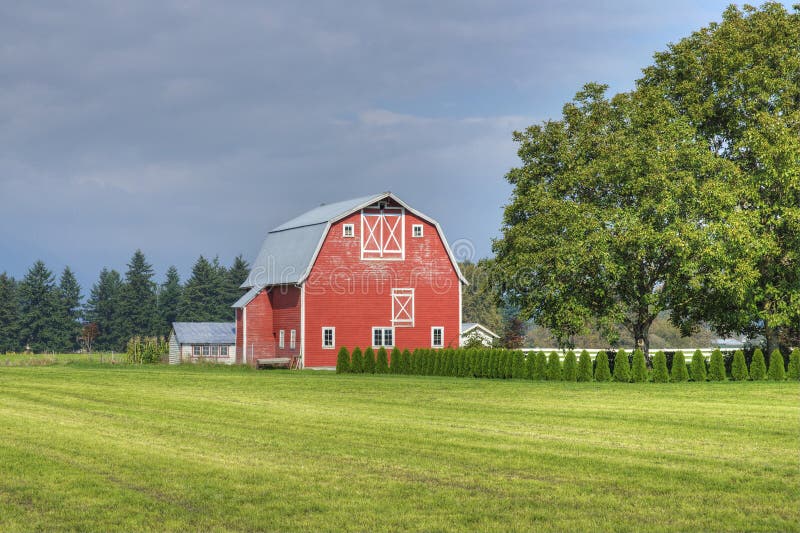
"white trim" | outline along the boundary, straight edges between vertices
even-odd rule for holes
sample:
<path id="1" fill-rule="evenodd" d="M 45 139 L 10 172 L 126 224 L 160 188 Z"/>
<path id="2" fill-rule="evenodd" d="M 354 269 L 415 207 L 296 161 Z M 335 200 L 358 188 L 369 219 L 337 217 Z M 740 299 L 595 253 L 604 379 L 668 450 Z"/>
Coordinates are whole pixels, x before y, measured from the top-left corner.
<path id="1" fill-rule="evenodd" d="M 412 238 L 417 238 L 424 237 L 424 225 L 422 224 L 412 224 Z M 416 234 L 417 228 L 419 231 L 419 235 Z"/>
<path id="2" fill-rule="evenodd" d="M 379 349 L 380 347 L 389 348 L 395 348 L 395 328 L 391 326 L 373 326 L 372 329 L 371 341 L 373 349 Z M 375 339 L 375 334 L 376 330 L 381 330 L 381 344 L 377 345 L 374 343 Z M 386 337 L 385 333 L 389 329 L 391 332 L 392 340 L 392 344 L 385 344 Z"/>
<path id="3" fill-rule="evenodd" d="M 461 335 L 465 335 L 477 328 L 482 330 L 489 335 L 495 338 L 499 339 L 501 337 L 495 333 L 479 323 L 475 323 L 470 327 L 466 329 L 461 329 Z"/>
<path id="4" fill-rule="evenodd" d="M 445 328 L 442 326 L 431 326 L 431 348 L 444 348 L 444 334 Z M 440 330 L 440 343 L 438 344 L 435 343 L 435 338 L 434 336 L 435 330 Z"/>
<path id="5" fill-rule="evenodd" d="M 322 336 L 322 349 L 333 350 L 336 346 L 336 342 L 335 327 L 329 326 L 324 326 L 321 328 Z M 326 346 L 325 341 L 325 330 L 332 330 L 332 343 L 330 346 Z"/>
<path id="6" fill-rule="evenodd" d="M 405 219 L 406 211 L 404 207 L 388 206 L 377 213 L 365 213 L 365 209 L 377 209 L 373 203 L 361 209 L 361 251 L 360 256 L 361 260 L 374 260 L 387 261 L 396 260 L 401 261 L 405 259 Z M 399 217 L 394 224 L 390 236 L 399 247 L 399 251 L 386 251 L 386 244 L 384 240 L 384 228 L 388 226 L 386 211 L 398 211 L 399 215 L 393 212 L 390 217 Z M 378 220 L 371 228 L 367 222 L 367 218 L 377 218 Z M 371 240 L 378 248 L 365 250 L 365 244 L 369 244 Z M 365 252 L 369 254 L 378 254 L 376 255 L 365 256 Z M 378 229 L 380 234 L 375 234 Z M 397 234 L 399 229 L 399 237 Z"/>
<path id="7" fill-rule="evenodd" d="M 300 367 L 304 369 L 305 363 L 305 293 L 305 284 L 300 284 L 301 296 L 300 326 Z"/>
<path id="8" fill-rule="evenodd" d="M 391 292 L 392 304 L 392 311 L 391 320 L 393 327 L 414 327 L 415 321 L 415 292 L 414 288 L 392 288 Z M 404 311 L 409 318 L 407 319 L 397 319 L 398 315 L 403 313 Z M 398 299 L 408 297 L 405 305 Z"/>
<path id="9" fill-rule="evenodd" d="M 462 344 L 462 335 L 461 330 L 463 322 L 462 290 L 463 285 L 459 283 L 458 294 L 458 311 L 459 317 L 458 328 L 459 330 L 458 341 L 459 348 Z"/>
<path id="10" fill-rule="evenodd" d="M 246 306 L 242 308 L 243 337 L 242 356 L 242 364 L 247 364 L 247 308 Z"/>
<path id="11" fill-rule="evenodd" d="M 290 347 L 291 351 L 296 349 L 296 330 L 291 328 L 290 333 Z"/>
<path id="12" fill-rule="evenodd" d="M 279 349 L 285 349 L 285 330 L 280 329 L 282 330 L 279 330 L 279 341 L 278 345 Z"/>
<path id="13" fill-rule="evenodd" d="M 345 238 L 353 238 L 355 237 L 355 233 L 354 229 L 355 225 L 352 223 L 346 223 L 342 225 L 342 236 Z M 349 235 L 348 233 L 348 229 L 350 230 Z"/>

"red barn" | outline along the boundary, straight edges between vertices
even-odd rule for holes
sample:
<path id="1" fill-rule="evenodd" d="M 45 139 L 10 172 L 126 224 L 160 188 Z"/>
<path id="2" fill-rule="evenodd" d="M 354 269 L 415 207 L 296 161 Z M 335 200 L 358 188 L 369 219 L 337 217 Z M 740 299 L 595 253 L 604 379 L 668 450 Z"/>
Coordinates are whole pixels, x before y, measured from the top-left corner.
<path id="1" fill-rule="evenodd" d="M 243 287 L 250 290 L 233 306 L 236 310 L 236 362 L 251 364 L 268 364 L 280 361 L 293 361 L 307 368 L 334 368 L 339 347 L 380 348 L 455 347 L 459 345 L 461 322 L 461 288 L 465 281 L 437 221 L 412 208 L 390 193 L 382 194 L 319 206 L 277 227 L 268 233 L 259 254 Z"/>

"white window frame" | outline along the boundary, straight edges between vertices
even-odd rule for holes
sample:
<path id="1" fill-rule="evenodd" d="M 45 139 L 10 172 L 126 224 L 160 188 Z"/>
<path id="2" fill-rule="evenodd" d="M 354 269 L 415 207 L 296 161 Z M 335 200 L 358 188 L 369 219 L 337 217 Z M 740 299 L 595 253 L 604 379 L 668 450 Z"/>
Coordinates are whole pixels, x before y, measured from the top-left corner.
<path id="1" fill-rule="evenodd" d="M 348 238 L 355 238 L 354 224 L 350 223 L 346 224 L 343 224 L 342 229 L 343 227 L 343 237 Z"/>
<path id="2" fill-rule="evenodd" d="M 280 329 L 279 334 L 279 346 L 280 350 L 285 348 L 285 331 Z"/>
<path id="3" fill-rule="evenodd" d="M 296 331 L 297 330 L 294 329 L 290 330 L 290 349 L 294 350 L 295 348 L 296 350 Z"/>
<path id="4" fill-rule="evenodd" d="M 424 232 L 423 225 L 421 224 L 413 224 L 412 227 L 412 238 L 420 238 L 424 236 Z"/>
<path id="5" fill-rule="evenodd" d="M 220 345 L 219 348 L 219 356 L 222 357 L 228 357 L 229 354 L 227 345 Z"/>
<path id="6" fill-rule="evenodd" d="M 431 326 L 431 348 L 444 348 L 444 326 Z M 439 329 L 440 337 L 440 342 L 438 345 L 435 341 L 435 332 Z"/>
<path id="7" fill-rule="evenodd" d="M 384 326 L 376 326 L 372 328 L 372 333 L 371 337 L 372 347 L 377 349 L 381 347 L 388 348 L 394 348 L 395 332 L 394 327 Z M 381 335 L 381 344 L 375 344 L 375 335 L 376 331 L 380 331 Z M 387 344 L 386 341 L 386 332 L 389 331 L 391 335 L 391 343 Z"/>
<path id="8" fill-rule="evenodd" d="M 391 294 L 392 298 L 392 327 L 414 327 L 415 317 L 415 296 L 413 288 L 392 288 Z M 402 318 L 397 317 L 403 314 Z M 401 302 L 405 300 L 405 305 Z"/>
<path id="9" fill-rule="evenodd" d="M 192 349 L 192 353 L 193 357 L 201 357 L 202 355 L 202 346 L 200 345 L 193 345 Z"/>
<path id="10" fill-rule="evenodd" d="M 336 344 L 335 337 L 335 327 L 322 327 L 322 349 L 335 349 Z M 331 344 L 326 346 L 326 330 L 329 330 L 331 333 Z"/>

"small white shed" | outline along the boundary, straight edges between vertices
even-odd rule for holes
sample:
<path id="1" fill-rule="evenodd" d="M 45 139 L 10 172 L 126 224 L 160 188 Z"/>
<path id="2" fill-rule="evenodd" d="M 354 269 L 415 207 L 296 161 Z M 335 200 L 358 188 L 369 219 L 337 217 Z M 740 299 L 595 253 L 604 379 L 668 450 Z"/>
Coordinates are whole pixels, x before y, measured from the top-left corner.
<path id="1" fill-rule="evenodd" d="M 478 323 L 461 323 L 461 337 L 460 342 L 462 346 L 472 339 L 474 338 L 479 340 L 484 345 L 488 347 L 493 345 L 494 341 L 500 338 L 497 334 L 490 330 L 486 327 Z"/>
<path id="2" fill-rule="evenodd" d="M 210 322 L 174 322 L 169 341 L 169 364 L 177 364 L 183 362 L 214 362 L 226 364 L 233 364 L 236 360 L 235 336 L 236 337 L 235 323 L 231 322 L 220 323 Z"/>

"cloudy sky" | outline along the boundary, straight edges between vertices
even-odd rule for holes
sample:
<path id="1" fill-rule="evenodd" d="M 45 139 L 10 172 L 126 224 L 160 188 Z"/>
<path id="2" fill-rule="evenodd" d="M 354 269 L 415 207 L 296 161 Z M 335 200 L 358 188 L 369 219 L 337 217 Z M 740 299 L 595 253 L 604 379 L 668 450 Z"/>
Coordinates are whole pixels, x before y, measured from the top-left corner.
<path id="1" fill-rule="evenodd" d="M 389 190 L 440 221 L 449 239 L 473 241 L 477 257 L 487 256 L 500 225 L 502 208 L 511 191 L 502 176 L 517 163 L 512 131 L 558 116 L 562 105 L 587 81 L 605 82 L 615 91 L 628 90 L 656 51 L 720 17 L 727 2 L 682 0 L 669 2 L 613 1 L 439 1 L 215 2 L 181 0 L 123 2 L 2 2 L 0 11 L 0 269 L 20 278 L 36 259 L 43 259 L 55 272 L 72 265 L 87 292 L 104 265 L 122 271 L 135 248 L 141 248 L 155 267 L 159 281 L 168 265 L 176 264 L 185 280 L 197 255 L 218 256 L 227 264 L 239 252 L 252 261 L 266 232 L 292 216 L 322 203 Z"/>

